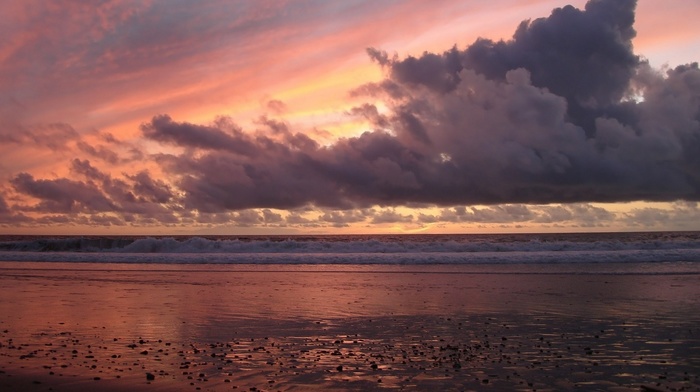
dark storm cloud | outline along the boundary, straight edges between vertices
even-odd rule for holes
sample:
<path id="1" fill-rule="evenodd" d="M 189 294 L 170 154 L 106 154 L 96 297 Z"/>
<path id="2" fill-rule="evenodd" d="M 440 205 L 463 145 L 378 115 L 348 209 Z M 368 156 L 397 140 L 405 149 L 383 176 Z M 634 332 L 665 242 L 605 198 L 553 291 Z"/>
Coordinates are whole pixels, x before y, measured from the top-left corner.
<path id="1" fill-rule="evenodd" d="M 636 34 L 633 25 L 636 0 L 591 0 L 582 11 L 571 6 L 555 9 L 549 17 L 521 22 L 511 40 L 495 42 L 491 40 L 480 38 L 462 52 L 454 48 L 441 54 L 425 53 L 419 58 L 410 56 L 402 60 L 390 58 L 386 53 L 373 48 L 367 49 L 370 57 L 389 70 L 390 79 L 398 84 L 410 87 L 422 86 L 439 93 L 450 93 L 462 82 L 460 72 L 465 69 L 470 69 L 490 80 L 505 81 L 509 71 L 522 68 L 530 73 L 533 86 L 544 88 L 558 96 L 565 98 L 568 106 L 567 120 L 584 129 L 589 136 L 595 133 L 594 120 L 601 116 L 612 116 L 624 123 L 633 121 L 634 113 L 632 105 L 621 105 L 620 100 L 628 90 L 629 84 L 641 60 L 632 51 L 632 40 Z M 396 86 L 385 83 L 383 87 L 393 98 L 400 94 Z"/>
<path id="2" fill-rule="evenodd" d="M 114 205 L 114 212 L 136 213 L 150 215 L 168 215 L 173 213 L 161 205 L 172 200 L 174 195 L 169 185 L 160 180 L 153 179 L 148 171 L 141 171 L 134 175 L 125 174 L 127 181 L 113 177 L 96 168 L 87 160 L 73 159 L 71 168 L 72 172 L 84 176 L 93 187 L 104 194 Z"/>
<path id="3" fill-rule="evenodd" d="M 133 176 L 128 176 L 134 183 L 133 188 L 134 192 L 151 202 L 158 203 L 166 203 L 172 199 L 174 195 L 169 185 L 159 180 L 153 179 L 147 171 L 143 171 Z"/>
<path id="4" fill-rule="evenodd" d="M 63 178 L 52 180 L 35 179 L 31 174 L 21 173 L 9 181 L 16 191 L 26 194 L 41 200 L 32 210 L 51 213 L 88 212 L 103 211 L 114 211 L 116 207 L 93 183 L 89 182 L 76 181 Z"/>
<path id="5" fill-rule="evenodd" d="M 317 221 L 338 227 L 361 222 L 397 222 L 410 220 L 389 210 L 372 214 L 368 208 L 418 204 L 450 206 L 470 204 L 505 205 L 479 209 L 445 208 L 440 216 L 419 215 L 414 221 L 426 223 L 437 221 L 480 223 L 572 220 L 595 226 L 612 218 L 609 212 L 584 203 L 594 202 L 700 200 L 700 71 L 696 63 L 661 72 L 640 61 L 632 51 L 634 0 L 591 0 L 583 11 L 568 6 L 554 11 L 549 17 L 521 23 L 510 41 L 495 42 L 481 39 L 463 50 L 453 48 L 441 54 L 426 53 L 401 60 L 374 48 L 367 52 L 386 71 L 386 80 L 355 89 L 354 96 L 365 95 L 383 101 L 361 105 L 347 113 L 369 121 L 373 130 L 324 145 L 285 123 L 262 116 L 256 124 L 265 129 L 247 133 L 226 117 L 207 125 L 179 122 L 163 114 L 140 126 L 144 136 L 153 141 L 183 148 L 184 152 L 152 155 L 169 183 L 154 180 L 148 173 L 127 174 L 120 180 L 95 170 L 85 161 L 75 161 L 72 169 L 86 177 L 86 182 L 67 180 L 36 180 L 28 174 L 21 174 L 12 181 L 16 191 L 41 199 L 40 205 L 62 206 L 64 211 L 79 205 L 98 211 L 111 205 L 126 214 L 142 214 L 153 219 L 173 220 L 172 211 L 193 210 L 205 215 L 255 208 L 293 209 L 314 206 L 326 210 Z M 277 224 L 282 220 L 273 213 L 253 211 L 228 216 L 239 225 Z M 577 208 L 534 210 L 524 204 L 579 203 Z M 312 224 L 296 213 L 287 217 L 287 223 Z"/>
<path id="6" fill-rule="evenodd" d="M 227 127 L 228 123 L 224 118 L 215 126 L 204 126 L 187 123 L 176 123 L 167 115 L 161 115 L 153 118 L 151 122 L 141 126 L 141 130 L 146 137 L 160 142 L 172 144 L 184 147 L 210 149 L 217 150 L 225 150 L 244 155 L 255 154 L 255 146 L 247 135 L 242 132 L 238 127 L 231 127 L 225 131 L 221 129 Z"/>
<path id="7" fill-rule="evenodd" d="M 391 75 L 392 79 L 401 84 L 416 85 L 422 85 L 434 91 L 447 93 L 453 90 L 460 82 L 459 72 L 463 69 L 460 53 L 455 47 L 450 50 L 441 54 L 425 53 L 419 58 L 410 56 L 400 62 L 395 60 L 390 63 Z M 383 64 L 388 64 L 385 58 Z"/>
<path id="8" fill-rule="evenodd" d="M 590 133 L 594 133 L 593 122 L 596 116 L 613 114 L 624 109 L 619 106 L 619 101 L 627 90 L 630 79 L 635 73 L 639 60 L 632 50 L 632 39 L 636 35 L 633 25 L 636 0 L 591 0 L 586 5 L 585 10 L 579 10 L 571 6 L 555 9 L 549 17 L 522 22 L 509 42 L 480 39 L 464 51 L 461 57 L 464 66 L 492 79 L 503 80 L 509 70 L 524 68 L 530 71 L 533 85 L 546 88 L 553 93 L 566 99 L 569 106 L 569 118 Z"/>
<path id="9" fill-rule="evenodd" d="M 390 130 L 402 144 L 423 157 L 432 157 L 433 161 L 422 159 L 419 170 L 400 165 L 419 179 L 422 190 L 416 199 L 405 193 L 405 200 L 418 201 L 477 203 L 533 203 L 601 201 L 697 199 L 700 195 L 699 136 L 699 73 L 696 64 L 681 66 L 662 75 L 651 69 L 632 52 L 632 44 L 635 1 L 592 0 L 581 11 L 570 6 L 554 10 L 549 17 L 523 22 L 517 29 L 512 40 L 495 42 L 481 38 L 462 52 L 454 48 L 441 54 L 424 53 L 421 57 L 400 60 L 376 49 L 368 50 L 369 55 L 387 70 L 388 80 L 354 91 L 375 96 L 382 90 L 391 104 L 391 112 L 375 121 L 366 107 L 356 111 L 374 123 L 375 127 Z M 633 92 L 643 97 L 642 101 L 632 100 Z M 434 163 L 442 158 L 442 166 Z"/>
<path id="10" fill-rule="evenodd" d="M 71 173 L 83 177 L 85 181 L 64 178 L 50 179 L 36 179 L 28 173 L 21 173 L 9 180 L 14 192 L 39 200 L 32 204 L 14 204 L 12 211 L 0 212 L 3 216 L 0 223 L 12 222 L 17 224 L 34 223 L 43 225 L 60 224 L 79 224 L 108 226 L 112 225 L 119 226 L 129 223 L 150 224 L 169 224 L 179 223 L 179 219 L 174 213 L 176 207 L 163 205 L 174 198 L 170 186 L 159 180 L 153 179 L 147 171 L 142 171 L 132 176 L 127 174 L 125 179 L 114 178 L 96 168 L 87 160 L 74 159 L 71 164 Z M 14 211 L 37 212 L 56 215 L 45 215 L 34 220 Z"/>
<path id="11" fill-rule="evenodd" d="M 72 160 L 71 165 L 71 170 L 73 173 L 85 176 L 86 178 L 90 180 L 105 181 L 110 179 L 110 177 L 93 166 L 91 164 L 89 160 L 81 160 L 76 158 Z"/>
<path id="12" fill-rule="evenodd" d="M 212 213 L 250 208 L 298 208 L 306 205 L 342 209 L 422 203 L 442 205 L 583 203 L 590 202 L 700 200 L 700 71 L 695 63 L 660 73 L 631 53 L 635 1 L 591 0 L 583 11 L 570 7 L 555 10 L 550 17 L 521 23 L 511 41 L 496 43 L 480 39 L 463 51 L 453 48 L 447 52 L 400 60 L 373 48 L 367 52 L 387 71 L 387 80 L 355 91 L 384 99 L 385 111 L 370 102 L 350 110 L 348 114 L 369 120 L 374 130 L 324 146 L 300 133 L 294 133 L 287 124 L 264 118 L 258 122 L 272 132 L 270 136 L 245 134 L 231 123 L 204 126 L 177 122 L 163 115 L 142 126 L 145 135 L 155 140 L 201 149 L 200 154 L 161 155 L 156 158 L 184 195 L 184 207 Z M 467 218 L 472 222 L 492 222 L 502 215 L 518 221 L 555 218 L 529 215 L 525 209 L 518 211 L 473 210 Z M 344 226 L 348 217 L 328 215 L 320 220 Z"/>
<path id="13" fill-rule="evenodd" d="M 219 152 L 211 152 L 198 157 L 186 155 L 156 157 L 167 173 L 171 174 L 177 186 L 185 194 L 183 201 L 185 208 L 211 212 L 261 207 L 278 208 L 290 208 L 299 207 L 310 203 L 318 205 L 330 205 L 341 201 L 331 179 L 319 175 L 321 163 L 306 155 L 269 139 L 263 142 L 268 149 L 256 160 L 246 159 L 236 155 Z"/>

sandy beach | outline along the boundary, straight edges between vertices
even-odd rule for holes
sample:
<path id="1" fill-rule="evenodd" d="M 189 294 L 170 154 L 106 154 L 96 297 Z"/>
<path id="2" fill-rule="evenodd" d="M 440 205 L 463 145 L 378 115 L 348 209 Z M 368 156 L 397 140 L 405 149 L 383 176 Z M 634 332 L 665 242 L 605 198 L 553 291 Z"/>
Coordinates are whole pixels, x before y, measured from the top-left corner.
<path id="1" fill-rule="evenodd" d="M 700 391 L 700 276 L 672 274 L 572 274 L 553 264 L 545 273 L 494 265 L 481 270 L 466 266 L 315 266 L 117 265 L 2 262 L 0 272 L 0 390 L 39 391 L 106 390 L 246 390 L 524 390 Z"/>

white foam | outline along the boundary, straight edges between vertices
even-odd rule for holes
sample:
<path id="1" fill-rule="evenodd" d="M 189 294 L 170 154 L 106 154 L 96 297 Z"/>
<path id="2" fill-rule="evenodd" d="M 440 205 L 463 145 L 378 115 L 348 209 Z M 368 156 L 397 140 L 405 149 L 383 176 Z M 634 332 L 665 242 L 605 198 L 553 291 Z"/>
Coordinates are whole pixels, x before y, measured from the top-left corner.
<path id="1" fill-rule="evenodd" d="M 444 264 L 603 263 L 646 263 L 675 262 L 700 263 L 700 234 L 670 235 L 640 233 L 623 236 L 587 235 L 569 236 L 524 235 L 514 236 L 349 236 L 224 238 L 189 237 L 185 238 L 87 237 L 59 238 L 32 238 L 0 242 L 0 261 L 44 261 L 67 262 L 204 264 Z"/>

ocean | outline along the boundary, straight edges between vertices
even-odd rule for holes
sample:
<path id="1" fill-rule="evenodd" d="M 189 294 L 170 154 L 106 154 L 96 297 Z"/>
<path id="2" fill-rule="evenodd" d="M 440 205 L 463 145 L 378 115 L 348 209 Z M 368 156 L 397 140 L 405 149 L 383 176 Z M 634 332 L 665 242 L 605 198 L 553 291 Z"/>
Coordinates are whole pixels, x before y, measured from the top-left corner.
<path id="1" fill-rule="evenodd" d="M 0 390 L 188 390 L 366 390 L 574 390 L 700 390 L 700 232 L 661 232 L 647 233 L 440 235 L 177 236 L 173 237 L 119 236 L 0 236 L 0 384 Z"/>
<path id="2" fill-rule="evenodd" d="M 491 271 L 546 273 L 556 265 L 559 272 L 579 273 L 700 274 L 700 232 L 640 232 L 630 233 L 507 234 L 423 235 L 355 235 L 239 236 L 24 236 L 7 235 L 0 236 L 0 262 L 47 262 L 113 264 L 192 264 L 341 266 L 364 265 L 451 265 L 471 268 L 478 272 Z"/>

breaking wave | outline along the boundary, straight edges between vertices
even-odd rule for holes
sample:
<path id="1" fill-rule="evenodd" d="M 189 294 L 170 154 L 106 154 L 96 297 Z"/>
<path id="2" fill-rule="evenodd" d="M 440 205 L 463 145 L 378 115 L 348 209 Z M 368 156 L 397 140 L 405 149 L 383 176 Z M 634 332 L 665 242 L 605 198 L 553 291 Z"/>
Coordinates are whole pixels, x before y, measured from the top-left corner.
<path id="1" fill-rule="evenodd" d="M 95 237 L 0 237 L 0 260 L 13 261 L 73 261 L 77 262 L 195 263 L 306 264 L 434 264 L 505 263 L 654 262 L 700 262 L 700 232 L 682 233 L 534 234 L 500 235 L 404 235 L 333 236 L 171 237 L 137 237 L 133 236 Z"/>

